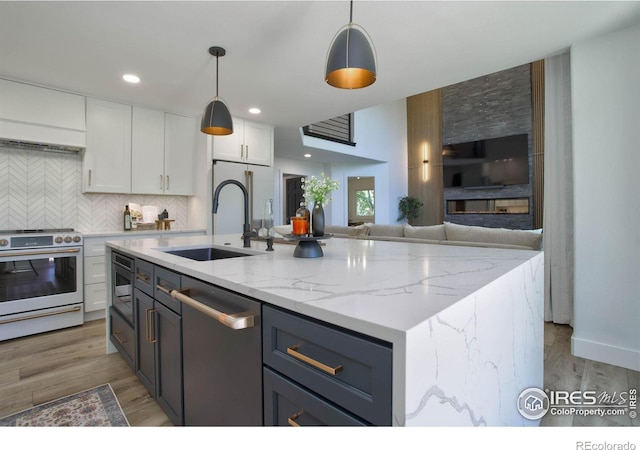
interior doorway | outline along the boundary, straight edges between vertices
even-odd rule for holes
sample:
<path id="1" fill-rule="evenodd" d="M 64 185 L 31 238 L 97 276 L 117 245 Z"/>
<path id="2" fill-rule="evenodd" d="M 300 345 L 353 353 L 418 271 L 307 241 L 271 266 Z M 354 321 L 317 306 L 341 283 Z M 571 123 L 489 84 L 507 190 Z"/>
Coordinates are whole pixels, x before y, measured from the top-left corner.
<path id="1" fill-rule="evenodd" d="M 283 224 L 290 224 L 290 218 L 296 214 L 296 210 L 299 208 L 301 203 L 304 199 L 304 192 L 302 188 L 302 181 L 303 175 L 285 174 L 284 173 L 283 178 L 285 188 L 284 193 Z"/>
<path id="2" fill-rule="evenodd" d="M 365 223 L 375 223 L 375 177 L 367 176 L 348 177 L 348 225 L 353 226 Z"/>

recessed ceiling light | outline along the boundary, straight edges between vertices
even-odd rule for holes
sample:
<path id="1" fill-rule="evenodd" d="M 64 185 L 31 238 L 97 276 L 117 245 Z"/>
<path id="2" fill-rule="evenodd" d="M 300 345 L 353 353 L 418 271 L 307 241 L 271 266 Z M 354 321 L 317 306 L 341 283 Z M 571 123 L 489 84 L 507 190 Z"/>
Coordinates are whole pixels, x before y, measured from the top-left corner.
<path id="1" fill-rule="evenodd" d="M 138 76 L 131 74 L 126 74 L 122 77 L 124 81 L 135 84 L 140 82 L 140 78 Z"/>
<path id="2" fill-rule="evenodd" d="M 308 154 L 304 154 L 305 159 L 306 158 L 310 158 L 311 156 L 311 154 L 307 153 Z"/>
<path id="3" fill-rule="evenodd" d="M 252 114 L 260 114 L 261 112 L 261 110 L 259 108 L 253 107 L 249 109 L 249 112 Z"/>

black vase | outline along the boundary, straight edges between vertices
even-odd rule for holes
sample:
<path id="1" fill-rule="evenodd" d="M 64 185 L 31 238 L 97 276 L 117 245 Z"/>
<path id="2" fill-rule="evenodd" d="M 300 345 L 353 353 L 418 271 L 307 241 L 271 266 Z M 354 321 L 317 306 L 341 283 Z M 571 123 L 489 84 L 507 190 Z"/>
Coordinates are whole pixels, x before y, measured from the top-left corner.
<path id="1" fill-rule="evenodd" d="M 324 236 L 325 222 L 324 210 L 322 204 L 315 202 L 311 215 L 311 220 L 312 236 L 316 237 L 320 237 Z"/>

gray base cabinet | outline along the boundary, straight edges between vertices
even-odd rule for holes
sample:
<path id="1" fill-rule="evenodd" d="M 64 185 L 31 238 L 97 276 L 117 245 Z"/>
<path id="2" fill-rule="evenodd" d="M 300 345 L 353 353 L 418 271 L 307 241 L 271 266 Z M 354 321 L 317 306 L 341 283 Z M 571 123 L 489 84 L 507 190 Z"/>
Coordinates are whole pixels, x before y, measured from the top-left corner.
<path id="1" fill-rule="evenodd" d="M 135 332 L 133 326 L 127 322 L 115 308 L 111 307 L 110 310 L 111 325 L 110 334 L 110 339 L 131 369 L 135 371 L 135 345 L 136 341 Z"/>
<path id="2" fill-rule="evenodd" d="M 184 424 L 183 403 L 182 335 L 182 317 L 172 309 L 163 304 L 163 295 L 156 293 L 154 298 L 141 291 L 138 287 L 139 278 L 136 278 L 136 287 L 134 291 L 134 303 L 136 330 L 136 347 L 135 370 L 138 378 L 160 405 L 174 425 L 180 425 Z M 167 278 L 175 280 L 177 276 L 178 285 L 170 287 L 179 289 L 179 275 L 160 268 L 146 267 L 144 261 L 140 266 L 147 268 L 147 272 L 144 281 L 148 292 L 156 292 L 149 286 L 154 285 L 151 280 L 156 280 L 160 275 L 164 282 Z M 136 266 L 140 263 L 137 259 Z M 175 307 L 171 302 L 170 307 Z"/>
<path id="3" fill-rule="evenodd" d="M 324 425 L 341 426 L 363 426 L 367 423 L 318 396 L 296 383 L 286 378 L 274 371 L 265 367 L 263 372 L 264 386 L 264 420 L 266 426 L 320 426 Z"/>
<path id="4" fill-rule="evenodd" d="M 307 393 L 306 402 L 311 402 L 314 397 L 317 402 L 314 410 L 327 412 L 323 415 L 316 413 L 314 420 L 326 419 L 325 425 L 340 425 L 364 423 L 375 425 L 391 425 L 392 350 L 389 344 L 376 341 L 360 335 L 268 305 L 263 305 L 263 363 L 271 373 L 278 375 L 291 382 L 285 390 L 281 381 L 275 392 L 265 381 L 265 419 L 277 424 L 282 424 L 282 417 L 281 406 L 284 399 L 293 404 L 299 404 L 301 396 L 293 397 L 296 385 Z M 346 420 L 338 411 L 345 411 L 351 418 Z M 327 413 L 331 409 L 326 405 L 333 405 L 333 414 Z"/>

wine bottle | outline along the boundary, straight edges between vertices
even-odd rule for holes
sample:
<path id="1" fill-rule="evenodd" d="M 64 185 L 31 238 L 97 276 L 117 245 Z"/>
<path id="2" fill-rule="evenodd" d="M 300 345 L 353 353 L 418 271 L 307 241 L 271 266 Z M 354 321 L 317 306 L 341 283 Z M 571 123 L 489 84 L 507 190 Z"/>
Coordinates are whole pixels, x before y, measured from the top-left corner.
<path id="1" fill-rule="evenodd" d="M 124 217 L 124 231 L 130 231 L 131 229 L 131 216 L 130 211 L 128 205 L 125 206 Z"/>

